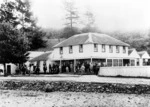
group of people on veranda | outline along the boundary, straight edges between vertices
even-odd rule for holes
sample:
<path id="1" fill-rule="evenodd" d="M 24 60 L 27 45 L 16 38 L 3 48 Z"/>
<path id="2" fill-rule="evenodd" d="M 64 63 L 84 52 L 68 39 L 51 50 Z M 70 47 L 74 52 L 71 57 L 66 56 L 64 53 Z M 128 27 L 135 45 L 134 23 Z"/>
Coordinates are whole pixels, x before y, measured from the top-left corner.
<path id="1" fill-rule="evenodd" d="M 100 62 L 96 62 L 92 63 L 87 61 L 83 62 L 78 61 L 74 66 L 74 63 L 72 62 L 63 62 L 60 66 L 60 63 L 55 63 L 47 65 L 45 62 L 43 65 L 43 69 L 42 71 L 44 72 L 39 71 L 41 70 L 40 66 L 32 64 L 29 65 L 29 69 L 26 68 L 28 67 L 24 64 L 17 69 L 16 72 L 18 72 L 18 74 L 19 74 L 21 70 L 21 74 L 25 75 L 26 74 L 30 74 L 31 72 L 35 74 L 52 74 L 65 73 L 80 74 L 78 75 L 89 74 L 93 74 L 97 75 L 100 69 L 100 67 L 104 66 L 105 65 Z M 33 69 L 32 69 L 33 71 L 31 71 L 31 67 L 33 67 Z M 47 68 L 48 66 L 49 68 L 49 69 Z"/>
<path id="2" fill-rule="evenodd" d="M 72 62 L 68 63 L 65 63 L 65 61 L 62 65 L 62 73 L 68 73 L 83 74 L 96 74 L 97 75 L 101 66 L 103 66 L 105 65 L 100 63 L 102 62 L 96 62 L 92 63 L 87 61 L 88 62 L 84 61 L 86 62 L 77 62 L 75 66 Z"/>
<path id="3" fill-rule="evenodd" d="M 48 74 L 55 74 L 59 73 L 59 65 L 57 64 L 49 64 L 48 68 L 49 66 L 49 70 L 47 67 L 46 63 L 44 63 L 43 66 L 43 71 L 45 71 L 41 73 Z M 33 65 L 33 73 L 36 74 L 41 74 L 40 69 L 40 67 L 38 66 Z"/>

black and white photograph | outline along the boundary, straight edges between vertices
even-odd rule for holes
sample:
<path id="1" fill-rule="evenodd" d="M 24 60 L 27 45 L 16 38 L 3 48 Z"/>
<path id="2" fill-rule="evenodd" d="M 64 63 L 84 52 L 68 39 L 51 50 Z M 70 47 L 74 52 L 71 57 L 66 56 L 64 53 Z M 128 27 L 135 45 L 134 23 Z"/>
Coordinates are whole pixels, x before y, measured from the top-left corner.
<path id="1" fill-rule="evenodd" d="M 150 107 L 150 0 L 0 0 L 0 107 Z"/>

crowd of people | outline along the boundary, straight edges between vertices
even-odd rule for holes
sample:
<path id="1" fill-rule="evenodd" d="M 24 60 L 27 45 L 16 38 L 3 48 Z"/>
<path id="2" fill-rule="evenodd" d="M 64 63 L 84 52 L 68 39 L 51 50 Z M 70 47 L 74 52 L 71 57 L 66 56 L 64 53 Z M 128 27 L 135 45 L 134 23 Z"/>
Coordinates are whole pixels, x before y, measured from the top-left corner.
<path id="1" fill-rule="evenodd" d="M 75 70 L 74 67 L 74 66 L 73 62 L 64 62 L 62 65 L 62 73 L 69 73 L 84 74 L 96 74 L 97 75 L 99 71 L 100 67 L 105 65 L 103 62 L 101 65 L 101 62 L 96 62 L 92 63 L 87 61 L 83 62 L 78 61 L 75 66 Z"/>
<path id="2" fill-rule="evenodd" d="M 16 70 L 16 74 L 21 74 L 25 75 L 26 74 L 30 74 L 30 71 L 28 70 L 26 65 L 25 64 L 21 64 L 17 66 Z"/>
<path id="3" fill-rule="evenodd" d="M 97 75 L 99 71 L 100 67 L 104 66 L 104 63 L 98 62 L 99 61 L 95 62 L 92 63 L 88 61 L 77 61 L 75 65 L 74 64 L 73 62 L 65 61 L 67 62 L 62 62 L 60 67 L 60 63 L 59 62 L 47 65 L 46 64 L 45 62 L 43 65 L 43 69 L 42 71 L 44 72 L 40 72 L 41 69 L 40 66 L 32 64 L 29 65 L 29 68 L 26 68 L 28 67 L 24 64 L 19 66 L 18 67 L 16 70 L 16 74 L 21 74 L 25 75 L 26 74 L 30 74 L 31 72 L 35 74 L 42 74 L 40 73 L 47 74 L 53 74 L 64 73 L 79 74 L 83 75 L 84 74 L 93 74 Z"/>
<path id="4" fill-rule="evenodd" d="M 41 69 L 39 65 L 30 64 L 29 67 L 29 68 L 24 64 L 19 65 L 16 70 L 16 74 L 24 74 L 22 75 L 29 74 L 29 76 L 31 72 L 35 74 L 42 74 L 40 73 L 47 74 L 53 74 L 64 73 L 79 74 L 83 75 L 84 74 L 93 74 L 98 75 L 98 73 L 100 69 L 100 67 L 102 67 L 107 66 L 105 62 L 95 61 L 92 62 L 88 61 L 76 61 L 75 66 L 73 61 L 65 61 L 61 62 L 61 64 L 60 66 L 60 62 L 56 62 L 52 64 L 47 65 L 45 62 L 43 65 L 43 70 L 42 70 L 43 72 L 40 71 Z M 129 66 L 129 62 L 128 65 L 126 63 L 126 67 L 127 66 Z M 149 64 L 148 62 L 147 64 Z"/>
<path id="5" fill-rule="evenodd" d="M 48 65 L 49 69 L 47 67 L 46 63 L 43 64 L 43 71 L 44 71 L 44 74 L 58 74 L 59 73 L 59 65 L 58 64 L 49 64 L 49 66 Z M 34 74 L 40 74 L 41 72 L 40 72 L 40 67 L 38 66 L 33 65 L 33 72 L 34 72 Z M 49 70 L 49 71 L 48 71 Z"/>

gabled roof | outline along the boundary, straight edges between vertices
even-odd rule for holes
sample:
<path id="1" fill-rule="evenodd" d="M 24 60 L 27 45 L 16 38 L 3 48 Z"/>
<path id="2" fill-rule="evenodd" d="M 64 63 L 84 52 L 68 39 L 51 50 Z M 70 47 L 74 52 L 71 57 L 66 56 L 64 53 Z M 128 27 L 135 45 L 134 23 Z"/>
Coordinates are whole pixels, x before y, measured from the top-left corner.
<path id="1" fill-rule="evenodd" d="M 138 52 L 138 53 L 141 58 L 150 59 L 150 57 L 147 51 L 140 51 L 142 52 Z"/>
<path id="2" fill-rule="evenodd" d="M 132 49 L 128 49 L 128 54 L 130 55 L 135 49 L 133 47 Z"/>
<path id="3" fill-rule="evenodd" d="M 28 58 L 29 56 L 29 60 L 30 60 L 44 53 L 45 52 L 35 51 L 28 51 L 29 55 Z"/>
<path id="4" fill-rule="evenodd" d="M 147 52 L 145 51 L 142 51 L 138 52 L 139 56 L 141 57 Z"/>
<path id="5" fill-rule="evenodd" d="M 44 61 L 48 60 L 49 55 L 53 52 L 47 52 L 45 53 L 44 53 L 30 60 L 30 62 L 40 61 Z"/>
<path id="6" fill-rule="evenodd" d="M 125 46 L 129 46 L 129 44 L 125 43 L 110 36 L 105 34 L 91 33 L 84 33 L 82 34 L 78 34 L 71 37 L 61 42 L 54 46 L 54 48 L 59 47 L 64 47 L 72 45 L 86 44 L 90 44 L 90 43 L 94 44 L 95 43 L 99 44 L 114 45 Z"/>
<path id="7" fill-rule="evenodd" d="M 135 48 L 130 49 L 128 50 L 128 54 L 130 58 L 140 58 L 140 57 Z"/>

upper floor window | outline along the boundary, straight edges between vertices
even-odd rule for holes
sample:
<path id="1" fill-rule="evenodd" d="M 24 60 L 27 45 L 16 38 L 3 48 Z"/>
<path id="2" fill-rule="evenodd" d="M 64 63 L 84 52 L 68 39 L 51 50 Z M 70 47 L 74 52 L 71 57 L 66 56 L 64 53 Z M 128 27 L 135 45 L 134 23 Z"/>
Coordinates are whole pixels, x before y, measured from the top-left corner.
<path id="1" fill-rule="evenodd" d="M 120 46 L 116 46 L 116 53 L 119 53 L 120 52 L 119 47 Z"/>
<path id="2" fill-rule="evenodd" d="M 81 45 L 83 44 L 79 45 L 79 52 L 82 53 L 83 51 L 83 45 Z"/>
<path id="3" fill-rule="evenodd" d="M 123 53 L 126 53 L 126 48 L 127 47 L 123 46 Z"/>
<path id="4" fill-rule="evenodd" d="M 63 54 L 63 47 L 60 47 L 60 54 Z"/>
<path id="5" fill-rule="evenodd" d="M 105 52 L 106 50 L 104 43 L 102 46 L 102 52 Z"/>
<path id="6" fill-rule="evenodd" d="M 73 51 L 72 46 L 69 46 L 69 53 L 73 53 Z"/>
<path id="7" fill-rule="evenodd" d="M 94 44 L 94 52 L 98 52 L 98 44 Z"/>
<path id="8" fill-rule="evenodd" d="M 112 53 L 113 51 L 113 46 L 110 45 L 109 48 L 109 52 Z"/>

